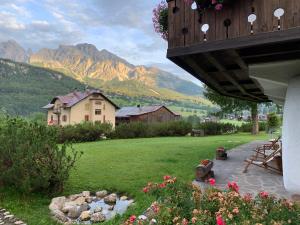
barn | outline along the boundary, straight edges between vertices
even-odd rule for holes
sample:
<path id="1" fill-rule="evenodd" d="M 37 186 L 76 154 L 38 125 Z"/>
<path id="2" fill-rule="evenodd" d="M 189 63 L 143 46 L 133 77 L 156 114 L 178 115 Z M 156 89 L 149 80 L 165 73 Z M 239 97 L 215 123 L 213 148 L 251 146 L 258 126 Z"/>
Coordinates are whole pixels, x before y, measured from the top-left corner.
<path id="1" fill-rule="evenodd" d="M 161 105 L 149 106 L 143 106 L 137 105 L 139 106 L 131 107 L 124 107 L 117 111 L 116 116 L 116 124 L 118 125 L 122 123 L 141 122 L 151 123 L 160 122 L 165 122 L 174 121 L 180 119 L 180 115 L 172 111 L 165 106 Z"/>

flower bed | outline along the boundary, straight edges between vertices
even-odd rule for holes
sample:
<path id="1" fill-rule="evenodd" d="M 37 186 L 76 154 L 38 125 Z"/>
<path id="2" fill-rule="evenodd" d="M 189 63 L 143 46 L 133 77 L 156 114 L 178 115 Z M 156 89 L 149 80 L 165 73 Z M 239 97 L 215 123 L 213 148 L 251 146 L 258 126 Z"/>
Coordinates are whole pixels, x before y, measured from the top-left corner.
<path id="1" fill-rule="evenodd" d="M 256 197 L 252 197 L 250 194 L 242 195 L 239 192 L 239 187 L 236 182 L 229 182 L 227 190 L 221 190 L 216 187 L 214 178 L 209 180 L 211 187 L 203 192 L 197 187 L 179 182 L 176 179 L 166 175 L 162 183 L 150 183 L 142 190 L 147 194 L 153 195 L 158 200 L 142 215 L 138 216 L 132 215 L 123 225 L 146 224 L 151 224 L 172 225 L 170 224 L 183 225 L 195 224 L 202 225 L 219 225 L 238 224 L 242 225 L 246 224 L 253 225 L 253 224 L 260 225 L 267 224 L 269 225 L 300 224 L 300 207 L 292 202 L 284 199 L 278 199 L 270 195 L 266 192 L 260 192 Z"/>

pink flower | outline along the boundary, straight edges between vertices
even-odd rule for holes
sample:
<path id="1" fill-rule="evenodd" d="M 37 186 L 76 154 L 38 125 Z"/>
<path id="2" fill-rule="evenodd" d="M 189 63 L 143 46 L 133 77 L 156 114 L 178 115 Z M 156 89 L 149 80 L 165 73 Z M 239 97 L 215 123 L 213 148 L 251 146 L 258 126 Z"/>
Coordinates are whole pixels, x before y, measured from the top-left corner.
<path id="1" fill-rule="evenodd" d="M 222 10 L 223 6 L 222 4 L 216 4 L 215 7 L 215 9 L 219 11 L 220 10 Z"/>
<path id="2" fill-rule="evenodd" d="M 218 225 L 226 225 L 225 221 L 223 220 L 222 216 L 218 215 L 220 216 L 217 216 L 216 220 L 217 224 Z"/>
<path id="3" fill-rule="evenodd" d="M 162 178 L 166 181 L 171 179 L 171 176 L 167 175 Z"/>
<path id="4" fill-rule="evenodd" d="M 238 193 L 239 191 L 239 187 L 236 182 L 228 182 L 228 187 L 229 189 L 234 191 Z"/>
<path id="5" fill-rule="evenodd" d="M 144 193 L 148 193 L 149 191 L 150 190 L 146 187 L 144 187 L 143 190 Z"/>
<path id="6" fill-rule="evenodd" d="M 217 0 L 212 0 L 211 3 L 212 5 L 213 3 L 213 5 L 217 3 Z"/>
<path id="7" fill-rule="evenodd" d="M 182 221 L 182 225 L 188 225 L 189 221 L 188 220 L 184 218 Z"/>
<path id="8" fill-rule="evenodd" d="M 216 181 L 214 180 L 216 179 L 211 178 L 208 180 L 211 186 L 215 186 Z"/>
<path id="9" fill-rule="evenodd" d="M 136 220 L 136 216 L 135 215 L 131 215 L 133 216 L 130 216 L 129 221 L 132 223 Z"/>
<path id="10" fill-rule="evenodd" d="M 165 188 L 166 186 L 166 184 L 164 183 L 162 183 L 158 186 L 161 188 Z"/>
<path id="11" fill-rule="evenodd" d="M 259 196 L 262 198 L 268 198 L 269 196 L 268 192 L 260 192 Z"/>
<path id="12" fill-rule="evenodd" d="M 245 194 L 244 199 L 243 197 L 244 201 L 249 202 L 252 200 L 252 195 L 250 193 L 246 193 L 248 194 Z"/>

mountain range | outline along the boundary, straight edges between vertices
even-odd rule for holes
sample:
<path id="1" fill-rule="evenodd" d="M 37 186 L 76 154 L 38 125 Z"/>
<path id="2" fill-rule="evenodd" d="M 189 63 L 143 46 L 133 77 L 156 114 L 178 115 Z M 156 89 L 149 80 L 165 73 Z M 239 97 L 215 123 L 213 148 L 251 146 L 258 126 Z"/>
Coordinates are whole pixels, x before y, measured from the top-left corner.
<path id="1" fill-rule="evenodd" d="M 209 105 L 209 102 L 202 97 L 203 92 L 203 88 L 189 81 L 180 78 L 170 73 L 155 67 L 139 66 L 134 65 L 122 58 L 104 49 L 99 51 L 94 45 L 84 43 L 75 45 L 61 45 L 56 49 L 52 49 L 44 48 L 34 53 L 30 50 L 27 51 L 15 41 L 11 40 L 9 41 L 0 43 L 0 58 L 10 59 L 14 61 L 28 64 L 58 72 L 76 80 L 84 84 L 92 87 L 101 89 L 103 92 L 132 97 L 153 98 L 160 99 L 163 101 L 186 101 L 190 102 Z"/>

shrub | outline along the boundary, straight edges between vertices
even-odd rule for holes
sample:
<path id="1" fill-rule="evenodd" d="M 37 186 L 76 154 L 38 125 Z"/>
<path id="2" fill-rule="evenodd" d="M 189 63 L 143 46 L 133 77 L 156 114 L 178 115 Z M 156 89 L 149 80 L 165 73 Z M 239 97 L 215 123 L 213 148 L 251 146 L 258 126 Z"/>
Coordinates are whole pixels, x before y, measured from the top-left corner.
<path id="1" fill-rule="evenodd" d="M 187 122 L 183 121 L 172 121 L 174 122 L 152 123 L 141 123 L 143 122 L 127 123 L 122 124 L 118 125 L 112 135 L 113 138 L 119 138 L 123 139 L 130 138 L 144 138 L 153 137 L 176 136 L 184 136 L 191 132 L 192 128 L 191 124 Z"/>
<path id="2" fill-rule="evenodd" d="M 267 126 L 268 130 L 270 130 L 278 128 L 280 125 L 280 120 L 278 116 L 274 113 L 272 113 L 268 115 L 267 120 Z"/>
<path id="3" fill-rule="evenodd" d="M 238 131 L 243 132 L 252 132 L 252 128 L 253 126 L 252 122 L 246 122 L 248 123 L 243 123 L 238 129 Z M 259 131 L 266 131 L 267 127 L 267 126 L 266 122 L 259 122 Z"/>
<path id="4" fill-rule="evenodd" d="M 281 224 L 291 224 L 295 225 L 300 224 L 300 209 L 299 205 L 284 199 L 278 199 L 270 195 L 266 192 L 260 192 L 254 199 L 250 194 L 242 195 L 239 192 L 239 186 L 234 182 L 229 182 L 227 190 L 221 190 L 215 187 L 215 180 L 210 178 L 209 182 L 211 187 L 202 192 L 199 187 L 179 182 L 176 179 L 166 175 L 162 183 L 149 183 L 142 191 L 149 194 L 157 200 L 145 211 L 145 215 L 141 217 L 132 216 L 123 225 L 144 225 L 148 224 L 169 225 L 176 224 L 189 225 L 193 224 L 200 225 L 204 224 L 208 225 L 243 224 L 268 224 L 272 225 Z"/>
<path id="5" fill-rule="evenodd" d="M 203 122 L 205 123 L 201 123 L 198 128 L 204 130 L 205 135 L 219 135 L 227 133 L 234 133 L 237 131 L 237 127 L 234 125 L 230 123 L 226 123 L 212 122 Z"/>
<path id="6" fill-rule="evenodd" d="M 62 127 L 57 127 L 59 135 L 58 136 L 59 143 L 70 142 L 88 142 L 100 140 L 101 136 L 104 135 L 109 135 L 112 131 L 112 125 L 107 123 L 98 123 L 84 122 L 86 123 L 82 123 L 74 125 L 70 125 Z"/>
<path id="7" fill-rule="evenodd" d="M 31 123 L 25 120 L 18 118 L 6 118 L 0 120 L 0 183 L 8 187 L 14 187 L 24 192 L 34 192 L 38 191 L 47 192 L 59 192 L 63 190 L 64 184 L 69 177 L 69 173 L 80 154 L 69 145 L 64 144 L 60 146 L 57 145 L 57 131 L 55 128 L 37 123 Z"/>

